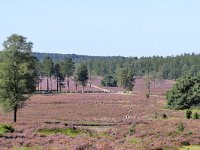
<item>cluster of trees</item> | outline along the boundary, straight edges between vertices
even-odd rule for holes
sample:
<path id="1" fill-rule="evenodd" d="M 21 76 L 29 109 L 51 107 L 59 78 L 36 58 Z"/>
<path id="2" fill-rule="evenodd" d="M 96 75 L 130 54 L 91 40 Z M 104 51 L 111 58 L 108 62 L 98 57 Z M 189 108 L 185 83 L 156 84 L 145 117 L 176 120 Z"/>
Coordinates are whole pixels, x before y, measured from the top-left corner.
<path id="1" fill-rule="evenodd" d="M 147 74 L 154 74 L 159 72 L 161 74 L 163 78 L 168 79 L 177 79 L 184 76 L 196 76 L 199 74 L 200 70 L 200 54 L 185 54 L 177 56 L 170 56 L 164 57 L 160 56 L 144 57 L 137 58 L 139 57 L 133 57 L 111 56 L 87 56 L 79 55 L 71 54 L 73 55 L 65 54 L 54 54 L 38 53 L 34 53 L 34 54 L 38 59 L 42 61 L 48 54 L 52 60 L 55 62 L 62 60 L 64 60 L 66 57 L 70 57 L 76 63 L 78 63 L 82 62 L 89 68 L 92 75 L 105 76 L 109 74 L 111 75 L 115 75 L 116 73 L 117 68 L 132 68 L 134 71 L 134 76 L 143 76 Z"/>
<path id="2" fill-rule="evenodd" d="M 116 75 L 114 76 L 110 75 L 106 75 L 102 80 L 101 83 L 102 86 L 110 87 L 114 87 L 118 86 L 123 88 L 125 93 L 127 91 L 132 91 L 134 86 L 135 80 L 134 75 L 133 77 L 133 73 L 131 69 L 132 68 L 117 68 L 116 73 Z"/>
<path id="3" fill-rule="evenodd" d="M 50 81 L 51 83 L 52 76 L 56 77 L 57 81 L 57 92 L 59 87 L 61 91 L 62 82 L 66 77 L 68 89 L 69 87 L 69 79 L 73 74 L 74 78 L 74 81 L 78 84 L 82 85 L 84 93 L 84 86 L 86 86 L 88 79 L 88 71 L 87 67 L 83 64 L 78 64 L 76 68 L 74 63 L 70 57 L 62 61 L 55 63 L 53 61 L 48 55 L 42 62 L 39 62 L 37 58 L 33 56 L 32 51 L 32 43 L 27 41 L 27 39 L 20 35 L 14 34 L 10 36 L 4 41 L 3 45 L 4 49 L 0 54 L 0 107 L 6 112 L 14 111 L 13 119 L 15 123 L 17 120 L 17 113 L 18 109 L 23 107 L 24 103 L 31 95 L 36 89 L 36 85 L 39 84 L 41 77 L 45 76 L 47 79 L 47 91 L 53 88 L 48 86 Z"/>
<path id="4" fill-rule="evenodd" d="M 42 78 L 46 77 L 47 83 L 46 81 L 47 85 L 46 88 L 48 92 L 51 91 L 52 91 L 52 84 L 48 84 L 52 82 L 52 77 L 55 77 L 57 82 L 57 92 L 61 90 L 64 83 L 66 80 L 66 85 L 68 90 L 70 90 L 70 78 L 72 78 L 76 85 L 76 89 L 77 91 L 77 86 L 80 85 L 82 86 L 82 92 L 84 92 L 84 88 L 87 84 L 89 78 L 88 73 L 88 67 L 81 63 L 76 65 L 75 64 L 71 58 L 66 58 L 63 60 L 58 62 L 54 62 L 49 56 L 46 56 L 43 61 L 39 62 L 38 63 L 38 69 L 37 71 L 39 76 L 38 80 L 38 88 Z M 51 85 L 51 87 L 48 86 Z"/>
<path id="5" fill-rule="evenodd" d="M 92 74 L 103 76 L 107 74 L 113 75 L 117 73 L 116 72 L 117 68 L 131 68 L 133 71 L 134 76 L 144 76 L 147 74 L 154 74 L 158 73 L 162 75 L 160 76 L 165 79 L 177 79 L 184 76 L 197 76 L 200 72 L 200 54 L 196 54 L 192 53 L 194 54 L 186 54 L 178 56 L 172 56 L 164 57 L 160 56 L 146 57 L 136 58 L 138 57 L 104 57 L 87 60 L 83 62 L 88 65 L 90 67 Z"/>
<path id="6" fill-rule="evenodd" d="M 151 82 L 157 83 L 155 82 L 162 83 L 163 78 L 172 79 L 177 79 L 183 76 L 188 76 L 178 80 L 174 87 L 169 91 L 167 93 L 168 106 L 171 108 L 182 109 L 200 105 L 200 76 L 198 76 L 200 69 L 200 54 L 186 54 L 174 57 L 160 57 L 156 56 L 150 57 L 143 57 L 139 58 L 135 57 L 102 57 L 86 56 L 54 54 L 49 55 L 37 53 L 32 54 L 32 43 L 26 41 L 26 38 L 20 35 L 12 34 L 3 44 L 4 49 L 0 54 L 0 106 L 6 111 L 14 111 L 14 120 L 16 123 L 17 109 L 23 107 L 24 103 L 36 89 L 36 85 L 40 85 L 41 78 L 46 77 L 47 83 L 47 91 L 51 91 L 53 87 L 49 87 L 49 82 L 52 82 L 52 77 L 56 78 L 57 84 L 57 93 L 62 87 L 64 82 L 66 81 L 68 89 L 70 89 L 69 79 L 72 78 L 77 86 L 82 85 L 82 92 L 84 92 L 84 88 L 88 82 L 91 86 L 92 75 L 97 75 L 104 76 L 102 83 L 103 86 L 120 86 L 126 91 L 132 91 L 135 81 L 134 76 L 144 76 L 144 80 L 149 93 L 150 93 Z"/>

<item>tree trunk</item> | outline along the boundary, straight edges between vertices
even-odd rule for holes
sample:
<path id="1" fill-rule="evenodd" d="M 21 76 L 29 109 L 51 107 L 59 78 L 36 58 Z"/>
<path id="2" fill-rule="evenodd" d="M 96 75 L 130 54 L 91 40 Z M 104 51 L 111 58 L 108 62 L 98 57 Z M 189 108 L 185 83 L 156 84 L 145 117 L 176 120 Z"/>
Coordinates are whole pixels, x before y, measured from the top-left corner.
<path id="1" fill-rule="evenodd" d="M 91 89 L 91 82 L 89 82 L 89 85 Z"/>
<path id="2" fill-rule="evenodd" d="M 47 76 L 47 90 L 49 93 L 49 80 Z"/>
<path id="3" fill-rule="evenodd" d="M 62 90 L 61 88 L 62 84 L 61 86 L 61 81 L 59 81 L 59 83 L 60 93 Z"/>
<path id="4" fill-rule="evenodd" d="M 69 91 L 69 78 L 67 78 L 67 87 Z"/>
<path id="5" fill-rule="evenodd" d="M 17 120 L 17 108 L 14 108 L 14 122 L 18 121 Z"/>
<path id="6" fill-rule="evenodd" d="M 50 75 L 50 79 L 51 89 L 52 92 L 52 80 Z"/>
<path id="7" fill-rule="evenodd" d="M 75 83 L 76 89 L 76 93 L 78 90 L 78 85 L 79 84 Z"/>
<path id="8" fill-rule="evenodd" d="M 57 92 L 58 94 L 59 82 L 59 78 L 57 76 Z"/>
<path id="9" fill-rule="evenodd" d="M 40 77 L 38 80 L 38 94 L 40 90 Z"/>
<path id="10" fill-rule="evenodd" d="M 84 86 L 82 86 L 82 93 L 84 93 Z"/>

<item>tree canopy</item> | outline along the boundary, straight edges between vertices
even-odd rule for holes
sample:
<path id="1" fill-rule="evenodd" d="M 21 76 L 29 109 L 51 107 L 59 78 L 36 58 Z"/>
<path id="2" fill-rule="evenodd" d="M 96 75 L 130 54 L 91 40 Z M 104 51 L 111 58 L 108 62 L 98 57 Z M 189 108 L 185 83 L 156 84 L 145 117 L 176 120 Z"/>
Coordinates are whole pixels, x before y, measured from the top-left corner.
<path id="1" fill-rule="evenodd" d="M 118 86 L 122 87 L 124 90 L 132 91 L 132 88 L 133 90 L 135 80 L 133 76 L 133 71 L 132 73 L 131 69 L 123 68 L 118 68 L 116 73 L 116 77 Z"/>
<path id="2" fill-rule="evenodd" d="M 31 42 L 27 42 L 25 37 L 24 37 L 20 35 L 14 34 L 7 38 L 7 40 L 3 42 L 4 49 L 2 53 L 1 52 L 2 59 L 0 63 L 0 105 L 3 109 L 3 110 L 8 112 L 13 111 L 14 111 L 14 120 L 16 123 L 17 112 L 18 108 L 24 107 L 23 106 L 24 102 L 29 98 L 30 94 L 34 92 L 35 88 L 36 80 L 36 60 L 32 55 L 32 44 Z"/>
<path id="3" fill-rule="evenodd" d="M 72 58 L 72 61 L 76 63 L 83 63 L 89 68 L 90 72 L 91 75 L 106 76 L 107 74 L 114 75 L 115 75 L 116 69 L 119 68 L 132 68 L 133 71 L 134 69 L 134 76 L 143 76 L 147 74 L 152 74 L 156 72 L 159 72 L 162 78 L 167 79 L 177 79 L 184 76 L 188 75 L 189 76 L 197 76 L 200 72 L 200 54 L 185 54 L 174 56 L 169 56 L 165 57 L 159 56 L 143 57 L 137 58 L 139 57 L 134 57 L 112 56 L 87 56 L 71 54 L 59 54 L 47 53 L 49 54 L 43 53 L 34 53 L 34 57 L 35 56 L 42 61 L 46 56 L 47 55 L 55 62 L 62 61 L 66 59 L 68 57 Z"/>
<path id="4" fill-rule="evenodd" d="M 82 91 L 84 94 L 84 88 L 87 84 L 88 80 L 88 71 L 87 67 L 83 64 L 79 64 L 76 69 L 75 74 L 75 80 L 78 81 L 79 84 L 82 85 Z"/>
<path id="5" fill-rule="evenodd" d="M 193 107 L 199 107 L 200 105 L 200 76 L 196 77 L 192 77 L 186 76 L 187 77 L 183 77 L 179 79 L 178 79 L 176 83 L 171 90 L 169 90 L 166 94 L 167 103 L 169 108 L 180 109 L 187 109 Z"/>

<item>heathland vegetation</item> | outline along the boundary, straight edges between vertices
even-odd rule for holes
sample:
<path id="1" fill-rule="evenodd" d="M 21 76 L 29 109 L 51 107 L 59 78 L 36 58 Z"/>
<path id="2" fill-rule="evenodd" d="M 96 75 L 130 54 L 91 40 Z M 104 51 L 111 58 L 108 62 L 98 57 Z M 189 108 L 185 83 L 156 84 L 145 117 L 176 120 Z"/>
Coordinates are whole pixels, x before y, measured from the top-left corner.
<path id="1" fill-rule="evenodd" d="M 194 144 L 200 144 L 199 140 L 193 138 L 199 136 L 195 121 L 200 118 L 199 114 L 200 100 L 200 54 L 185 54 L 177 56 L 172 56 L 164 57 L 160 56 L 144 57 L 133 57 L 111 56 L 107 57 L 93 56 L 67 55 L 63 54 L 33 53 L 32 48 L 33 44 L 21 35 L 13 34 L 4 41 L 3 45 L 4 49 L 0 54 L 0 102 L 1 110 L 8 112 L 14 112 L 14 122 L 17 122 L 17 111 L 27 103 L 27 114 L 20 113 L 27 120 L 26 125 L 32 122 L 34 127 L 34 131 L 28 131 L 29 134 L 34 135 L 30 137 L 22 135 L 33 141 L 33 137 L 41 140 L 40 145 L 48 142 L 51 146 L 53 140 L 46 142 L 41 139 L 47 136 L 56 136 L 62 134 L 62 138 L 58 137 L 59 141 L 67 136 L 75 138 L 80 136 L 87 144 L 78 149 L 94 148 L 96 144 L 104 144 L 93 141 L 105 140 L 105 147 L 100 149 L 109 149 L 118 145 L 128 146 L 127 149 L 136 148 L 141 148 L 148 149 L 149 147 L 154 148 L 163 149 L 167 147 L 172 148 L 179 142 L 179 146 Z M 6 135 L 15 133 L 20 134 L 26 131 L 22 130 L 15 130 L 11 125 L 1 124 L 0 129 L 0 138 Z M 107 132 L 92 131 L 93 129 L 77 128 L 77 126 L 109 126 Z M 79 85 L 82 87 L 81 92 L 85 93 L 85 89 L 88 85 L 92 94 L 77 94 Z M 39 93 L 49 94 L 54 92 L 61 93 L 48 98 Z M 113 94 L 104 88 L 117 88 L 117 94 Z M 101 90 L 100 94 L 93 94 L 97 91 L 91 91 L 92 87 Z M 44 83 L 45 79 L 45 89 L 41 93 L 40 84 Z M 25 102 L 34 94 L 33 103 Z M 70 143 L 60 144 L 68 147 L 71 144 L 69 139 L 65 139 Z M 182 112 L 185 114 L 184 118 L 181 112 L 175 109 L 188 109 Z M 67 89 L 67 93 L 76 93 L 74 94 L 67 94 L 62 91 L 65 86 Z M 44 128 L 35 129 L 36 123 Z M 45 124 L 53 124 L 53 128 L 49 128 Z M 76 91 L 71 91 L 71 86 L 75 86 Z M 152 139 L 158 142 L 152 145 Z M 103 94 L 103 92 L 109 93 L 111 94 Z M 26 115 L 31 116 L 32 118 L 27 117 Z M 191 117 L 195 120 L 193 123 Z M 16 124 L 12 124 L 17 128 Z M 23 143 L 20 145 L 28 145 Z M 39 115 L 32 114 L 33 112 Z M 72 81 L 74 85 L 70 84 Z M 36 121 L 32 120 L 33 117 Z"/>

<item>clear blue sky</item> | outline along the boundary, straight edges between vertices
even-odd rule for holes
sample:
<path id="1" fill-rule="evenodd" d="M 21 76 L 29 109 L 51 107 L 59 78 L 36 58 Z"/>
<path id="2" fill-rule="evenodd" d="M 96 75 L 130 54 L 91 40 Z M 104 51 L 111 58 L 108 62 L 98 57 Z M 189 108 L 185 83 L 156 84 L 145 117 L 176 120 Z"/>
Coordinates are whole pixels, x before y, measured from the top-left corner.
<path id="1" fill-rule="evenodd" d="M 28 40 L 34 42 L 34 47 L 33 51 L 42 52 L 47 52 L 70 53 L 90 55 L 110 55 L 137 56 L 162 55 L 164 56 L 180 54 L 185 52 L 190 53 L 200 53 L 200 0 L 4 0 L 0 0 L 0 41 L 1 43 L 10 35 L 14 33 L 20 34 L 28 38 Z"/>

